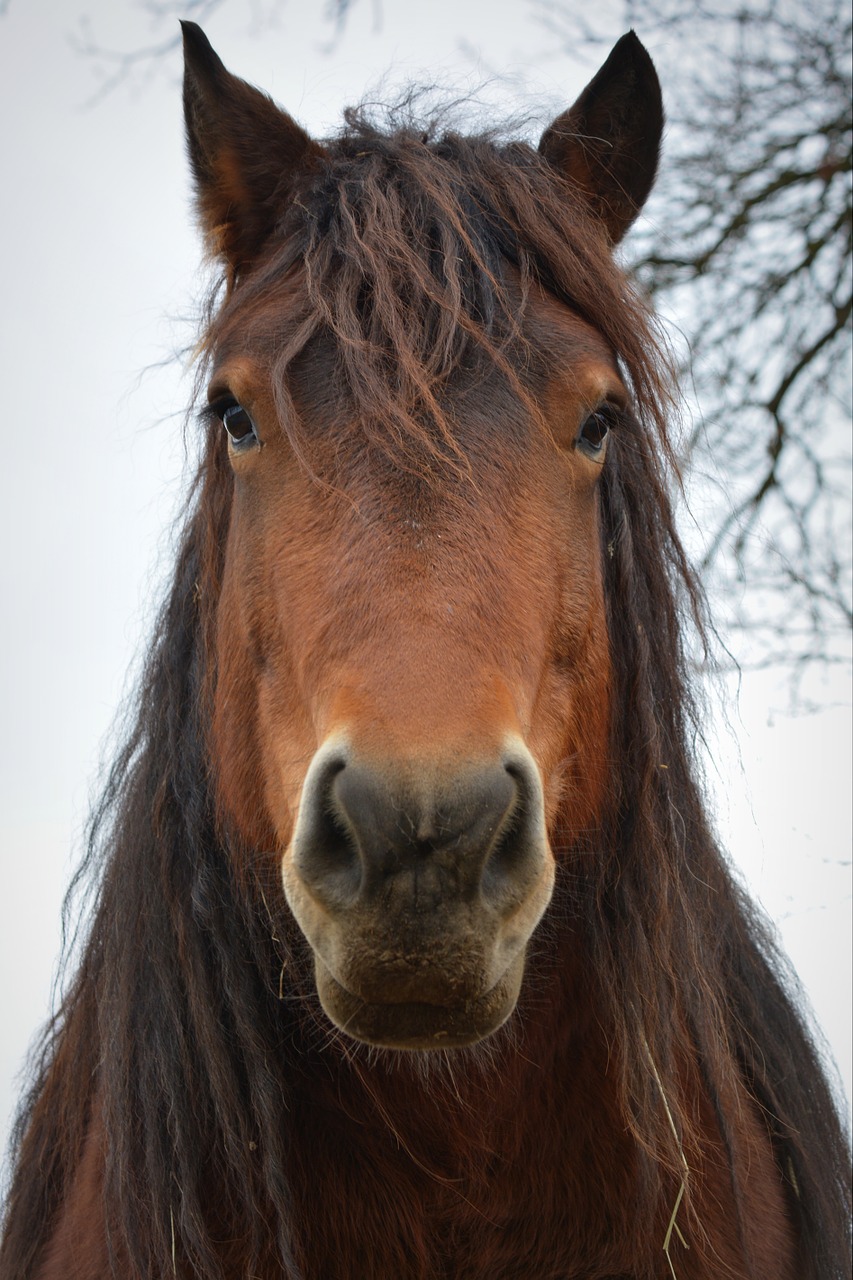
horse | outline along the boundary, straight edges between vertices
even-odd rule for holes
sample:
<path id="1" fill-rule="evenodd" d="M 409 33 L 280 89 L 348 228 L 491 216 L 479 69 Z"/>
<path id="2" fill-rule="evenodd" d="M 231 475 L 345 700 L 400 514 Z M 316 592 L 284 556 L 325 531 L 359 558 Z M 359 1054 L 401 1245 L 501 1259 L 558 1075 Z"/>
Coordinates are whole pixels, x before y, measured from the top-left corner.
<path id="1" fill-rule="evenodd" d="M 201 229 L 221 272 L 198 349 L 199 458 L 176 561 L 127 734 L 92 819 L 83 873 L 95 894 L 79 965 L 43 1038 L 16 1131 L 16 1160 L 1 1255 L 4 1280 L 184 1277 L 310 1280 L 797 1280 L 846 1274 L 848 1237 L 847 1146 L 829 1082 L 767 925 L 735 880 L 709 826 L 696 759 L 703 719 L 691 672 L 706 628 L 704 599 L 678 538 L 673 511 L 672 374 L 650 310 L 613 256 L 654 183 L 664 120 L 652 61 L 633 31 L 622 37 L 580 98 L 545 130 L 538 148 L 491 131 L 467 137 L 436 120 L 376 122 L 352 110 L 339 137 L 318 143 L 268 97 L 228 72 L 197 25 L 185 22 L 185 119 Z"/>

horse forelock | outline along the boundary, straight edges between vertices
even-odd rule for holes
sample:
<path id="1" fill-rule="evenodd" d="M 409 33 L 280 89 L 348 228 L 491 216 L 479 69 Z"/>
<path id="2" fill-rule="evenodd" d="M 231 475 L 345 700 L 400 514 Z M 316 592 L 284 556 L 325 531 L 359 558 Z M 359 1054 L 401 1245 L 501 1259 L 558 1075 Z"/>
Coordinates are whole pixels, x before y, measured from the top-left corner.
<path id="1" fill-rule="evenodd" d="M 668 423 L 673 403 L 671 367 L 666 344 L 644 300 L 619 267 L 584 201 L 529 144 L 503 143 L 492 133 L 470 138 L 411 125 L 385 133 L 359 112 L 348 112 L 348 130 L 326 145 L 326 162 L 291 189 L 261 259 L 230 287 L 208 326 L 203 345 L 202 378 L 213 359 L 230 348 L 252 346 L 269 365 L 281 423 L 301 457 L 310 454 L 309 428 L 295 411 L 292 396 L 293 370 L 313 339 L 324 339 L 333 348 L 332 381 L 324 394 L 335 397 L 339 415 L 399 467 L 430 480 L 469 470 L 453 406 L 460 383 L 499 373 L 526 412 L 534 419 L 541 414 L 534 388 L 545 358 L 530 342 L 526 327 L 531 289 L 545 289 L 602 335 L 632 390 L 636 414 L 672 462 Z"/>

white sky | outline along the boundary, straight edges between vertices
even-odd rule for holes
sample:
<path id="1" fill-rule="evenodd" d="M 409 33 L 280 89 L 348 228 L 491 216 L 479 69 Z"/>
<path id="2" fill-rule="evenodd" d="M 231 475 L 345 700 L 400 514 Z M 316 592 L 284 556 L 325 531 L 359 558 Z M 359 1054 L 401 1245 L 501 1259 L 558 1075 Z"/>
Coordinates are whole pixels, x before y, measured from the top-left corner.
<path id="1" fill-rule="evenodd" d="M 190 385 L 177 363 L 143 374 L 193 334 L 174 317 L 192 317 L 201 279 L 183 150 L 178 52 L 163 60 L 152 78 L 119 89 L 95 106 L 85 105 L 99 87 L 91 64 L 69 42 L 84 11 L 102 45 L 127 49 L 167 36 L 169 26 L 154 30 L 130 0 L 11 0 L 0 27 L 0 222 L 3 234 L 0 425 L 3 443 L 0 669 L 0 991 L 0 1141 L 21 1086 L 14 1081 L 34 1032 L 47 1013 L 59 945 L 61 900 L 74 863 L 102 748 L 135 655 L 143 649 L 152 598 L 169 567 L 167 527 L 181 488 L 182 420 Z M 718 820 L 729 847 L 778 924 L 828 1035 L 850 1095 L 850 817 L 851 733 L 847 706 L 795 721 L 767 712 L 786 698 L 768 677 L 747 677 L 733 719 L 743 764 L 741 772 L 731 734 L 714 735 L 713 785 Z M 342 108 L 387 74 L 388 83 L 442 79 L 463 90 L 493 73 L 510 77 L 487 91 L 502 113 L 533 109 L 541 126 L 575 97 L 586 77 L 536 22 L 525 0 L 382 0 L 382 28 L 375 30 L 376 3 L 359 0 L 339 48 L 326 53 L 332 29 L 322 21 L 325 3 L 231 0 L 205 27 L 228 67 L 265 88 L 316 134 L 332 131 Z M 849 687 L 838 679 L 820 691 L 825 703 L 849 702 Z M 262 18 L 278 11 L 278 24 L 258 30 Z M 614 16 L 613 39 L 624 29 Z"/>

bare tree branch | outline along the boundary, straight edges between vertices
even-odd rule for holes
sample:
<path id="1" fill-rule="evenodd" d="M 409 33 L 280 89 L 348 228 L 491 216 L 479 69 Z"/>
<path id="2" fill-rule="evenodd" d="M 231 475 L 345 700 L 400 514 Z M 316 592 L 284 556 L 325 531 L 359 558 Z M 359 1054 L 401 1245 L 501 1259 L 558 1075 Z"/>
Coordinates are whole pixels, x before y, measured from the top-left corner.
<path id="1" fill-rule="evenodd" d="M 222 7 L 224 0 L 144 0 L 136 7 L 148 14 L 156 28 L 162 28 L 168 32 L 162 38 L 129 50 L 114 49 L 103 46 L 96 36 L 90 19 L 86 16 L 80 17 L 78 30 L 70 36 L 73 47 L 82 55 L 91 61 L 93 73 L 101 82 L 89 101 L 89 105 L 94 105 L 106 98 L 118 87 L 131 82 L 139 75 L 143 80 L 151 77 L 157 67 L 168 63 L 168 55 L 180 47 L 182 38 L 178 21 L 179 17 L 203 23 Z"/>
<path id="2" fill-rule="evenodd" d="M 688 440 L 688 463 L 714 494 L 704 524 L 704 565 L 729 624 L 741 632 L 753 665 L 783 658 L 791 666 L 850 658 L 851 596 L 850 482 L 851 468 L 851 170 L 853 162 L 849 7 L 838 0 L 816 0 L 807 7 L 785 0 L 710 0 L 647 0 L 635 15 L 645 31 L 666 32 L 663 74 L 670 87 L 669 157 L 647 219 L 633 241 L 637 269 L 668 314 L 677 314 L 689 340 L 699 425 Z"/>
<path id="3" fill-rule="evenodd" d="M 82 18 L 72 41 L 79 53 L 91 61 L 93 73 L 101 82 L 90 100 L 90 106 L 100 102 L 121 86 L 147 80 L 163 65 L 168 65 L 168 55 L 180 47 L 181 39 L 178 18 L 189 19 L 202 24 L 224 5 L 225 0 L 136 0 L 135 7 L 141 15 L 147 16 L 154 31 L 165 33 L 162 37 L 129 49 L 118 49 L 105 46 L 96 35 L 90 19 Z M 343 35 L 347 18 L 359 0 L 327 0 L 324 11 L 325 20 L 332 25 L 333 34 L 328 46 L 329 52 L 337 47 Z M 372 0 L 375 26 L 381 24 L 381 0 Z M 272 20 L 271 13 L 284 6 L 282 1 L 270 8 L 261 25 Z M 0 0 L 0 4 L 8 4 L 10 0 Z"/>

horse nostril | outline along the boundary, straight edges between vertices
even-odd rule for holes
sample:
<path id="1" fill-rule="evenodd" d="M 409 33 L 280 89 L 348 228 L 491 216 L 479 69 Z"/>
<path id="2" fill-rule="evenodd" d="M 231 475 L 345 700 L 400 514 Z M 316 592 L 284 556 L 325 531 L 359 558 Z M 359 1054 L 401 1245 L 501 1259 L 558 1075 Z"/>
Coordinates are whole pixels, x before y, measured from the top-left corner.
<path id="1" fill-rule="evenodd" d="M 490 850 L 483 872 L 483 891 L 485 896 L 497 906 L 504 902 L 510 903 L 540 873 L 543 850 L 546 846 L 543 795 L 538 772 L 532 758 L 514 754 L 503 761 L 503 768 L 513 782 L 515 793 L 514 801 Z"/>
<path id="2" fill-rule="evenodd" d="M 514 753 L 504 758 L 503 767 L 506 773 L 513 779 L 517 792 L 516 806 L 531 813 L 541 813 L 543 802 L 542 787 L 537 767 L 532 757 L 526 751 L 525 754 Z"/>
<path id="3" fill-rule="evenodd" d="M 336 783 L 348 768 L 347 752 L 341 748 L 319 754 L 312 763 L 305 781 L 293 843 L 293 862 L 301 878 L 330 905 L 345 905 L 357 895 L 361 882 L 361 865 L 357 843 L 336 800 Z"/>

